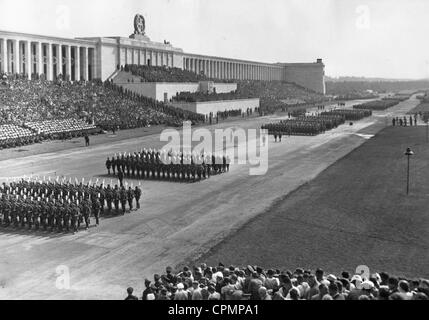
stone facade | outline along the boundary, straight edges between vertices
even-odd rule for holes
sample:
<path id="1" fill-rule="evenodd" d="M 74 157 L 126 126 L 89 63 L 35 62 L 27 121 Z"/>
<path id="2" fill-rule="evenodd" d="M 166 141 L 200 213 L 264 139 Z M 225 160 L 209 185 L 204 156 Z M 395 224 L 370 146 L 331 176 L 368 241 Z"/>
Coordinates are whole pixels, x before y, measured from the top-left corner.
<path id="1" fill-rule="evenodd" d="M 314 63 L 283 64 L 279 63 L 273 64 L 186 53 L 182 49 L 174 47 L 168 43 L 160 43 L 152 41 L 147 36 L 115 37 L 98 37 L 70 39 L 12 32 L 0 30 L 0 72 L 27 74 L 30 79 L 32 74 L 45 74 L 48 80 L 52 80 L 60 74 L 73 81 L 77 80 L 110 79 L 116 72 L 118 66 L 129 64 L 176 67 L 220 80 L 250 80 L 283 81 L 294 82 L 304 87 L 325 94 L 324 65 L 320 58 Z"/>
<path id="2" fill-rule="evenodd" d="M 251 109 L 253 111 L 260 106 L 260 99 L 239 99 L 235 100 L 210 101 L 206 102 L 195 102 L 191 103 L 181 102 L 175 102 L 171 104 L 178 108 L 206 115 L 212 114 L 216 115 L 217 112 L 221 112 L 233 110 L 242 110 L 242 112 L 246 112 L 247 109 Z"/>
<path id="3" fill-rule="evenodd" d="M 149 83 L 150 82 L 121 82 L 113 81 L 118 85 L 119 85 L 125 89 L 138 94 L 155 99 L 159 101 L 168 102 L 174 96 L 178 93 L 183 92 L 189 92 L 193 93 L 197 92 L 206 91 L 201 87 L 202 83 L 194 82 L 196 83 L 182 83 L 156 82 L 158 83 L 153 82 Z M 214 83 L 213 86 L 216 90 L 217 93 L 228 93 L 237 90 L 237 83 Z"/>

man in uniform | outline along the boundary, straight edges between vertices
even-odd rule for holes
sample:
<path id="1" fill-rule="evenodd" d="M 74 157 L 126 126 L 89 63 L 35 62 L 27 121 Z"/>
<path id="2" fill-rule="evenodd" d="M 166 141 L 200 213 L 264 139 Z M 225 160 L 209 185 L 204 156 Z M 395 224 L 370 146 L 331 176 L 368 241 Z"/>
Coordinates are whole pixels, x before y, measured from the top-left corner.
<path id="1" fill-rule="evenodd" d="M 74 203 L 72 203 L 71 210 L 71 225 L 74 235 L 77 231 L 78 233 L 78 229 L 79 211 L 78 206 Z"/>
<path id="2" fill-rule="evenodd" d="M 54 200 L 49 204 L 48 215 L 48 224 L 50 228 L 50 232 L 52 232 L 55 226 L 55 212 L 57 211 L 57 207 L 55 203 L 55 200 Z"/>
<path id="3" fill-rule="evenodd" d="M 85 220 L 86 230 L 90 229 L 89 228 L 90 222 L 91 206 L 90 201 L 89 203 L 88 199 L 85 199 L 82 204 L 83 214 L 84 222 Z"/>
<path id="4" fill-rule="evenodd" d="M 59 203 L 57 207 L 56 206 L 55 215 L 55 223 L 57 230 L 57 232 L 62 232 L 62 228 L 63 210 L 63 204 Z"/>
<path id="5" fill-rule="evenodd" d="M 140 209 L 140 203 L 139 203 L 142 193 L 141 189 L 137 186 L 136 186 L 134 191 L 134 195 L 136 200 L 136 209 Z"/>
<path id="6" fill-rule="evenodd" d="M 64 205 L 63 210 L 63 227 L 65 228 L 66 232 L 69 232 L 70 230 L 70 220 L 71 212 L 69 203 L 66 202 Z"/>
<path id="7" fill-rule="evenodd" d="M 30 203 L 30 199 L 27 198 L 27 201 L 23 202 L 22 205 L 21 207 L 20 205 L 20 210 L 18 211 L 19 217 L 19 221 L 21 225 L 21 228 L 24 228 L 25 226 L 25 222 L 26 210 L 29 210 Z"/>
<path id="8" fill-rule="evenodd" d="M 107 207 L 109 211 L 109 215 L 111 213 L 112 209 L 113 193 L 111 188 L 109 184 L 105 192 L 106 197 Z"/>
<path id="9" fill-rule="evenodd" d="M 27 206 L 26 211 L 26 219 L 28 226 L 28 230 L 31 230 L 32 226 L 33 219 L 34 203 L 34 202 Z"/>
<path id="10" fill-rule="evenodd" d="M 117 162 L 115 158 L 113 156 L 110 162 L 113 174 L 114 175 L 116 175 L 116 172 L 115 174 L 116 170 Z"/>
<path id="11" fill-rule="evenodd" d="M 110 157 L 108 157 L 105 164 L 108 172 L 108 175 L 110 175 L 110 170 L 112 166 L 111 162 L 109 158 Z"/>
<path id="12" fill-rule="evenodd" d="M 96 198 L 92 200 L 92 211 L 96 221 L 96 226 L 100 225 L 99 224 L 100 209 L 101 207 L 100 202 L 98 198 Z"/>
<path id="13" fill-rule="evenodd" d="M 127 192 L 127 197 L 130 210 L 130 213 L 133 209 L 133 204 L 134 192 L 130 186 Z"/>
<path id="14" fill-rule="evenodd" d="M 41 211 L 41 208 L 39 202 L 42 200 L 38 200 L 38 202 L 34 203 L 33 208 L 32 222 L 35 227 L 35 230 L 39 230 L 40 224 L 39 220 Z"/>
<path id="15" fill-rule="evenodd" d="M 46 231 L 47 223 L 47 217 L 48 203 L 44 201 L 43 200 L 40 204 L 40 223 L 43 228 L 44 231 Z M 48 199 L 45 200 L 48 201 Z"/>
<path id="16" fill-rule="evenodd" d="M 115 187 L 112 191 L 113 196 L 113 200 L 116 214 L 120 213 L 119 212 L 119 206 L 120 196 L 119 191 L 120 191 L 117 185 L 115 185 Z"/>
<path id="17" fill-rule="evenodd" d="M 127 192 L 123 186 L 122 186 L 120 190 L 119 195 L 120 200 L 122 209 L 122 215 L 125 215 L 126 209 L 127 196 Z"/>
<path id="18" fill-rule="evenodd" d="M 118 177 L 120 184 L 121 188 L 123 185 L 124 174 L 122 170 L 118 170 Z"/>

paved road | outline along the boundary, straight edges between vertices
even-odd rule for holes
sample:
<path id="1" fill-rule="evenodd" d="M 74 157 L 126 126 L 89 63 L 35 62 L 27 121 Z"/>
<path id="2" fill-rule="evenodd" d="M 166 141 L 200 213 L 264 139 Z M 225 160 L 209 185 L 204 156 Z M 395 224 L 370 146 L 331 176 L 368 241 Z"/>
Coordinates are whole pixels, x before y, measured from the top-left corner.
<path id="1" fill-rule="evenodd" d="M 306 182 L 311 180 L 330 165 L 370 138 L 389 123 L 379 112 L 372 117 L 359 122 L 352 126 L 344 125 L 325 134 L 314 137 L 286 137 L 282 143 L 274 143 L 270 139 L 269 152 L 269 171 L 263 176 L 249 176 L 249 165 L 233 166 L 229 173 L 195 184 L 143 181 L 143 209 L 125 216 L 103 219 L 100 226 L 74 235 L 55 235 L 40 233 L 17 232 L 8 229 L 0 231 L 0 298 L 29 299 L 122 299 L 126 286 L 132 286 L 138 291 L 143 290 L 144 277 L 152 278 L 153 273 L 162 272 L 167 265 L 175 265 L 185 260 L 198 257 L 229 234 L 266 209 L 278 198 L 284 196 Z M 36 155 L 13 160 L 0 161 L 0 182 L 10 177 L 36 174 L 40 176 L 59 175 L 109 180 L 105 177 L 104 162 L 107 155 L 118 152 L 139 150 L 144 147 L 162 147 L 158 134 L 94 146 L 89 148 Z M 209 129 L 230 127 L 257 128 L 263 123 L 272 120 L 266 117 L 220 124 Z M 58 290 L 55 284 L 62 279 L 56 272 L 59 266 L 67 266 L 70 273 L 70 289 Z M 415 97 L 388 111 L 391 115 L 404 113 L 417 105 Z"/>

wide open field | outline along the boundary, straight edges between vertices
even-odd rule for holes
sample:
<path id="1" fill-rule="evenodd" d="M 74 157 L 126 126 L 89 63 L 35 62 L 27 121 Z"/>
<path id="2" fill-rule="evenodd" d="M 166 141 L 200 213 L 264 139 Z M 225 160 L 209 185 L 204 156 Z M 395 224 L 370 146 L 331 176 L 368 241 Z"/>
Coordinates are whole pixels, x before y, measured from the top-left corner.
<path id="1" fill-rule="evenodd" d="M 354 271 L 358 265 L 366 265 L 374 272 L 386 271 L 398 275 L 413 277 L 429 277 L 429 145 L 425 140 L 426 131 L 424 127 L 389 127 L 330 167 L 315 179 L 274 204 L 270 209 L 253 220 L 217 246 L 200 260 L 215 264 L 221 261 L 225 264 L 245 265 L 250 264 L 294 270 L 297 267 L 314 268 L 321 267 L 328 271 L 338 274 L 344 269 Z M 403 152 L 410 146 L 416 155 L 411 159 L 410 174 L 411 178 L 410 195 L 406 196 L 406 174 L 407 162 Z"/>
<path id="2" fill-rule="evenodd" d="M 176 265 L 185 260 L 193 260 L 207 251 L 253 218 L 267 211 L 277 199 L 283 197 L 303 184 L 313 179 L 328 167 L 365 142 L 391 122 L 384 116 L 402 115 L 416 106 L 418 102 L 415 97 L 383 113 L 375 113 L 373 117 L 357 122 L 353 126 L 345 125 L 317 137 L 297 137 L 285 138 L 282 143 L 274 143 L 271 138 L 269 148 L 269 169 L 266 175 L 250 177 L 248 165 L 233 166 L 229 173 L 195 184 L 143 181 L 142 209 L 134 213 L 102 220 L 100 227 L 74 235 L 56 234 L 16 231 L 12 229 L 0 230 L 0 298 L 23 299 L 122 299 L 126 286 L 132 286 L 139 292 L 144 289 L 143 279 L 163 270 L 168 265 Z M 104 164 L 106 156 L 119 152 L 139 150 L 144 147 L 162 147 L 159 135 L 148 135 L 144 131 L 141 137 L 130 137 L 120 141 L 117 137 L 101 136 L 95 139 L 96 144 L 88 148 L 74 146 L 66 150 L 54 143 L 52 152 L 47 148 L 43 154 L 31 154 L 27 156 L 0 161 L 0 182 L 12 177 L 34 174 L 106 179 Z M 217 128 L 259 128 L 262 123 L 275 120 L 275 116 L 270 117 L 231 121 L 210 127 L 211 132 Z M 57 278 L 57 266 L 67 266 L 70 272 L 70 290 L 58 290 L 55 285 Z"/>

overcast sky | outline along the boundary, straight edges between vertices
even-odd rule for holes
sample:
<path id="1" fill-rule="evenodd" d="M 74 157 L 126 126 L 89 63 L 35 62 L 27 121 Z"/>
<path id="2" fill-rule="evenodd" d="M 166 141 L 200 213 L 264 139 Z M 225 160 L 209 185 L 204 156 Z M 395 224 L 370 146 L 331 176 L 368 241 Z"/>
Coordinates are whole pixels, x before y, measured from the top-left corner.
<path id="1" fill-rule="evenodd" d="M 5 30 L 68 37 L 91 36 L 129 36 L 133 31 L 133 18 L 136 13 L 142 13 L 146 19 L 146 33 L 154 42 L 166 40 L 188 52 L 267 62 L 312 62 L 322 57 L 326 65 L 326 74 L 330 76 L 355 76 L 401 78 L 429 78 L 429 0 L 369 0 L 365 1 L 345 0 L 121 0 L 0 0 L 0 29 Z"/>

